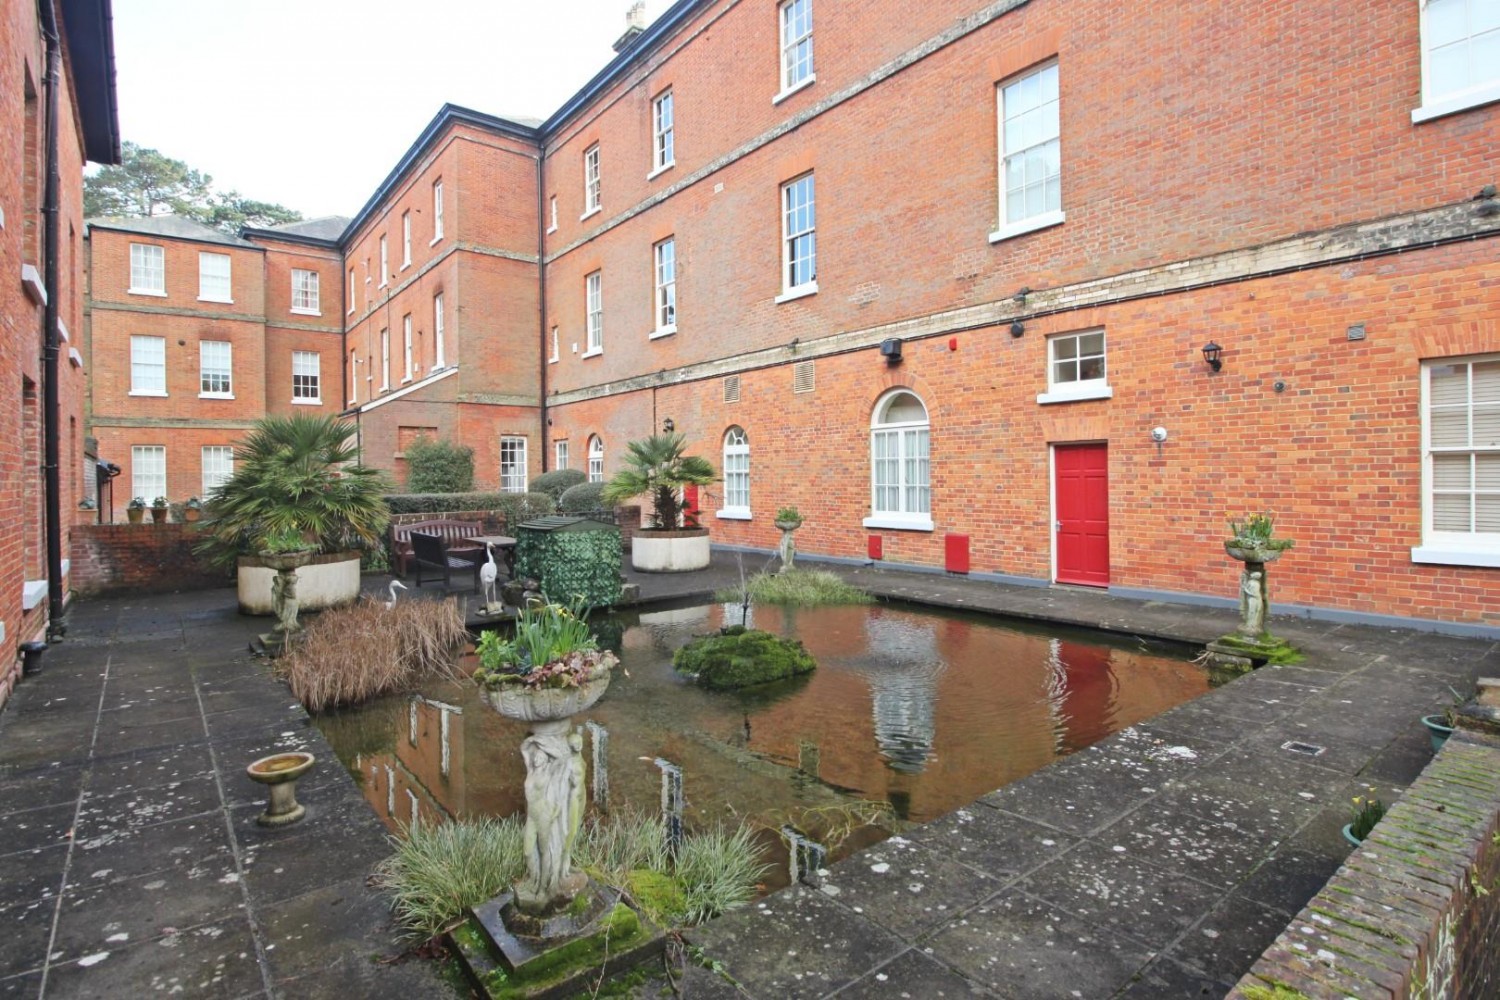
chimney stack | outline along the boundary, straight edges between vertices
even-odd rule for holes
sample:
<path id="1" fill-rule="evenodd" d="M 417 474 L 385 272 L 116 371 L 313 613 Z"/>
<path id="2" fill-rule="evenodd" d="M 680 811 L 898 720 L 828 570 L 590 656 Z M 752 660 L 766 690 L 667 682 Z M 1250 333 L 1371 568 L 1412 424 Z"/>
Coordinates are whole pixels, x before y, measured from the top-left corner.
<path id="1" fill-rule="evenodd" d="M 626 16 L 627 27 L 624 33 L 613 44 L 613 48 L 616 53 L 622 52 L 631 45 L 638 36 L 645 31 L 645 0 L 636 0 L 628 10 Z"/>

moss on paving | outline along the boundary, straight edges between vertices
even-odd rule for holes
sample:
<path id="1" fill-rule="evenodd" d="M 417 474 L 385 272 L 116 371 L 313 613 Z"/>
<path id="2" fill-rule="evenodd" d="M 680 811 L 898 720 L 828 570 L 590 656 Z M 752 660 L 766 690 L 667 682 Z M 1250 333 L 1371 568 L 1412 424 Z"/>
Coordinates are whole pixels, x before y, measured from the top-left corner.
<path id="1" fill-rule="evenodd" d="M 748 630 L 736 625 L 719 634 L 695 638 L 676 652 L 673 661 L 676 671 L 693 677 L 699 685 L 714 690 L 732 690 L 766 684 L 809 673 L 817 666 L 800 641 L 782 638 L 760 630 Z"/>

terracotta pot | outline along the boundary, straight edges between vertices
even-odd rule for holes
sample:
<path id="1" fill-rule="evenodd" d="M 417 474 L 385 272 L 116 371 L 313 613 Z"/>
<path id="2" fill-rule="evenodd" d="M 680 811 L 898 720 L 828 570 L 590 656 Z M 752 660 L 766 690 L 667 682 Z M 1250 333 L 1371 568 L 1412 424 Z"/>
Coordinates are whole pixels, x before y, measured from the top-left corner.
<path id="1" fill-rule="evenodd" d="M 129 523 L 134 524 L 141 524 L 144 518 L 145 508 L 131 507 L 126 509 L 126 512 Z"/>
<path id="2" fill-rule="evenodd" d="M 151 512 L 153 523 L 163 523 L 167 521 L 169 508 L 163 507 L 151 507 Z"/>
<path id="3" fill-rule="evenodd" d="M 194 522 L 198 521 L 201 515 L 201 509 L 197 508 L 185 507 L 182 515 L 184 522 Z"/>

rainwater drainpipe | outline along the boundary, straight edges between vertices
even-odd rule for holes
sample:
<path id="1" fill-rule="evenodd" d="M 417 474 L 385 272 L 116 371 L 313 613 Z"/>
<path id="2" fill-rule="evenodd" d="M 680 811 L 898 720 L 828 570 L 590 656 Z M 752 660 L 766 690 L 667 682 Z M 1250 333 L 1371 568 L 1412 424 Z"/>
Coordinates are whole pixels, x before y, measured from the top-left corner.
<path id="1" fill-rule="evenodd" d="M 537 236 L 539 279 L 539 328 L 540 346 L 539 359 L 541 468 L 543 473 L 550 471 L 549 456 L 550 451 L 547 384 L 549 348 L 547 321 L 546 290 L 545 231 L 543 167 L 545 156 L 545 141 L 541 140 L 538 145 L 537 168 Z"/>
<path id="2" fill-rule="evenodd" d="M 58 317 L 60 295 L 59 264 L 60 221 L 59 217 L 60 183 L 59 144 L 60 39 L 54 0 L 43 0 L 39 5 L 46 48 L 46 175 L 42 209 L 44 220 L 43 259 L 47 296 L 43 312 L 43 366 L 44 400 L 43 419 L 48 593 L 49 591 L 48 640 L 55 640 L 65 633 L 63 580 L 59 428 L 61 419 L 58 384 L 59 354 Z"/>

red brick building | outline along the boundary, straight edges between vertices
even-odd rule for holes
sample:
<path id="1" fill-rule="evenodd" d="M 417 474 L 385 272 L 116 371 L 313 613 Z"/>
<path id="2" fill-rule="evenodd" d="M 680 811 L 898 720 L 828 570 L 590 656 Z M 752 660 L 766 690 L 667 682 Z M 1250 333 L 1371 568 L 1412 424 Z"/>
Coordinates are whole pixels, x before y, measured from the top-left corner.
<path id="1" fill-rule="evenodd" d="M 1416 620 L 1454 631 L 1500 629 L 1500 199 L 1494 198 L 1500 130 L 1500 27 L 1479 0 L 1386 3 L 1355 14 L 1331 0 L 1240 5 L 968 0 L 923 5 L 825 0 L 717 4 L 681 0 L 646 30 L 627 32 L 622 53 L 548 120 L 531 125 L 446 106 L 335 243 L 342 258 L 344 404 L 359 422 L 366 461 L 399 470 L 402 447 L 419 432 L 455 437 L 476 447 L 480 482 L 511 488 L 564 463 L 601 479 L 616 470 L 625 445 L 670 421 L 727 473 L 703 506 L 718 545 L 770 549 L 776 508 L 795 504 L 806 517 L 798 548 L 811 556 L 966 571 L 981 579 L 1107 587 L 1120 594 L 1222 602 L 1235 593 L 1237 566 L 1222 552 L 1227 520 L 1267 509 L 1298 546 L 1271 574 L 1277 605 L 1335 618 Z"/>
<path id="2" fill-rule="evenodd" d="M 43 639 L 60 620 L 66 597 L 70 520 L 84 491 L 84 376 L 78 344 L 82 327 L 82 173 L 85 161 L 117 163 L 120 149 L 108 0 L 46 0 L 40 3 L 9 3 L 0 8 L 0 134 L 5 137 L 0 164 L 0 311 L 0 527 L 0 704 L 4 703 L 21 672 L 20 645 Z"/>

